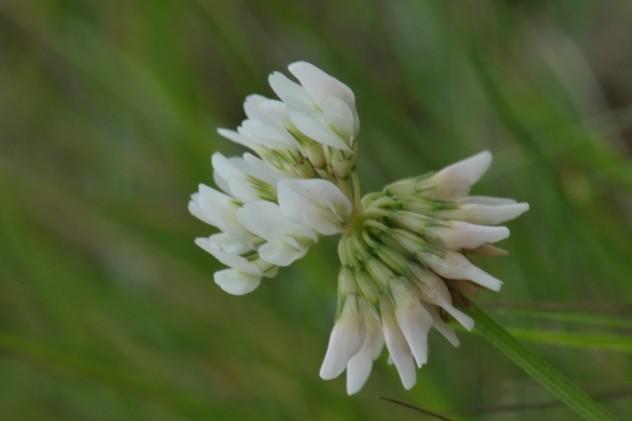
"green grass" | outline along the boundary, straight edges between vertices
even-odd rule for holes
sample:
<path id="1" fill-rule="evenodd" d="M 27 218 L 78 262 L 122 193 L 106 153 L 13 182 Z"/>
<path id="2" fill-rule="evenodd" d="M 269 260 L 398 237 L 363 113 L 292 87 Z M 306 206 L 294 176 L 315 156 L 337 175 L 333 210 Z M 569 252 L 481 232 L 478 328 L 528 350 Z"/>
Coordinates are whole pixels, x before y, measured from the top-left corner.
<path id="1" fill-rule="evenodd" d="M 344 381 L 325 382 L 317 378 L 335 308 L 336 241 L 324 240 L 305 258 L 247 297 L 226 296 L 211 280 L 219 264 L 192 244 L 193 238 L 211 232 L 186 212 L 187 198 L 199 182 L 211 182 L 211 152 L 239 153 L 240 149 L 217 137 L 215 127 L 234 127 L 241 121 L 243 97 L 254 92 L 270 95 L 266 75 L 298 59 L 308 59 L 348 83 L 356 93 L 361 122 L 359 171 L 365 193 L 401 177 L 421 174 L 486 148 L 495 154 L 494 166 L 475 191 L 529 201 L 532 211 L 510 224 L 509 257 L 476 261 L 505 282 L 501 294 L 483 292 L 477 301 L 558 369 L 590 393 L 629 387 L 632 284 L 632 166 L 631 69 L 632 4 L 597 0 L 444 2 L 440 1 L 209 1 L 205 0 L 106 2 L 78 0 L 10 0 L 0 3 L 0 385 L 0 419 L 166 419 L 268 419 L 279 420 L 420 419 L 420 414 L 376 398 L 386 396 L 438 411 L 548 400 L 546 392 L 477 336 L 460 333 L 464 344 L 456 351 L 433 333 L 430 363 L 421 370 L 417 387 L 404 392 L 393 368 L 382 357 L 363 392 L 351 399 L 344 394 Z M 493 419 L 575 420 L 566 408 L 505 413 Z M 609 410 L 625 419 L 632 414 L 632 397 L 603 402 Z M 514 303 L 534 303 L 526 313 L 509 310 Z M 537 310 L 542 302 L 558 303 L 563 310 Z"/>

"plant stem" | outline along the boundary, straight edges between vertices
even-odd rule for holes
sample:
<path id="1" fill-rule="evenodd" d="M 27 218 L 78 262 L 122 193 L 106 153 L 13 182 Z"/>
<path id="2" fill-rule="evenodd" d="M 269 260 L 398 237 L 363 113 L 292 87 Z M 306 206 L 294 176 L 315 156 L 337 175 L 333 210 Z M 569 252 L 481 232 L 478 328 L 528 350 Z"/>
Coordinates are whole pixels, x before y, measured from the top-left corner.
<path id="1" fill-rule="evenodd" d="M 359 178 L 356 171 L 354 170 L 351 177 L 352 177 L 354 201 L 354 207 L 359 210 L 362 208 L 361 199 L 362 195 L 361 194 L 361 190 Z"/>
<path id="2" fill-rule="evenodd" d="M 533 353 L 514 338 L 511 334 L 479 308 L 473 305 L 466 310 L 476 322 L 476 330 L 530 376 L 541 384 L 580 416 L 587 420 L 616 420 L 615 416 L 610 413 L 602 406 L 591 399 L 589 395 L 579 389 L 576 385 L 541 358 Z"/>

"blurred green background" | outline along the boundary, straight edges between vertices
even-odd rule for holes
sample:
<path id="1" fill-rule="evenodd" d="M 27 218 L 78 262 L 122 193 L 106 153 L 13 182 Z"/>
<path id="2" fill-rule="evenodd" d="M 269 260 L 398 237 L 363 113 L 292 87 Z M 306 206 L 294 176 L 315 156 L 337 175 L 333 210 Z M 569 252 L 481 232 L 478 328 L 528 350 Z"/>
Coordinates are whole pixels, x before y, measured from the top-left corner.
<path id="1" fill-rule="evenodd" d="M 218 263 L 192 244 L 193 238 L 212 231 L 186 213 L 187 198 L 200 182 L 211 183 L 210 154 L 216 150 L 232 154 L 242 151 L 214 133 L 217 126 L 234 127 L 241 121 L 243 97 L 254 92 L 270 95 L 266 75 L 298 59 L 312 61 L 355 89 L 361 121 L 360 174 L 365 193 L 401 177 L 424 173 L 487 148 L 495 154 L 495 163 L 475 192 L 530 201 L 532 211 L 510 224 L 509 257 L 476 261 L 506 282 L 501 294 L 482 293 L 477 301 L 508 328 L 621 417 L 632 417 L 632 197 L 632 2 L 587 0 L 446 2 L 440 1 L 222 1 L 192 0 L 172 1 L 2 0 L 0 12 L 0 420 L 183 420 L 335 420 L 428 419 L 421 414 L 377 398 L 383 395 L 458 418 L 514 420 L 575 420 L 566 408 L 473 412 L 478 407 L 546 401 L 552 397 L 481 338 L 461 333 L 462 345 L 457 351 L 433 332 L 430 363 L 420 371 L 418 385 L 410 392 L 403 391 L 395 370 L 381 357 L 365 389 L 358 396 L 346 397 L 343 378 L 326 383 L 317 376 L 334 314 L 337 263 L 334 238 L 322 241 L 308 256 L 247 297 L 229 297 L 211 282 Z"/>

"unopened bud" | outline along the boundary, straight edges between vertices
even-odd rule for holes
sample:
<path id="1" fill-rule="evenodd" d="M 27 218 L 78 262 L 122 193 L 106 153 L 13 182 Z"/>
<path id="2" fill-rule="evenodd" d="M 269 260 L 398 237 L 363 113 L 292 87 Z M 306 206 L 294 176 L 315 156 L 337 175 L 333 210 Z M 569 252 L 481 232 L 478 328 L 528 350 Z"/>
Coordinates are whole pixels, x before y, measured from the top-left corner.
<path id="1" fill-rule="evenodd" d="M 400 229 L 392 229 L 391 232 L 392 238 L 403 248 L 408 252 L 413 254 L 417 252 L 422 248 L 424 244 L 424 240 L 418 236 L 408 231 Z"/>
<path id="2" fill-rule="evenodd" d="M 356 280 L 362 294 L 366 299 L 370 303 L 374 304 L 378 301 L 380 293 L 375 281 L 367 271 L 361 270 L 357 270 L 355 273 Z"/>
<path id="3" fill-rule="evenodd" d="M 354 156 L 349 154 L 344 151 L 340 150 L 333 150 L 331 157 L 331 166 L 334 174 L 336 178 L 344 180 L 348 178 L 352 171 L 354 166 Z"/>
<path id="4" fill-rule="evenodd" d="M 371 255 L 364 244 L 361 239 L 354 235 L 349 241 L 348 249 L 351 256 L 356 260 L 361 261 L 365 261 L 370 258 Z"/>
<path id="5" fill-rule="evenodd" d="M 406 211 L 397 211 L 392 214 L 391 218 L 395 224 L 412 232 L 422 232 L 428 224 L 431 219 L 426 216 Z"/>
<path id="6" fill-rule="evenodd" d="M 322 145 L 313 141 L 309 140 L 309 143 L 303 146 L 303 153 L 307 157 L 313 168 L 317 169 L 321 169 L 325 167 L 326 162 Z"/>
<path id="7" fill-rule="evenodd" d="M 431 202 L 426 198 L 419 196 L 407 196 L 409 197 L 400 198 L 401 205 L 403 209 L 410 212 L 428 214 L 433 212 L 433 206 Z"/>
<path id="8" fill-rule="evenodd" d="M 314 177 L 315 173 L 314 169 L 309 161 L 304 158 L 299 158 L 291 165 L 289 165 L 286 171 L 290 172 L 295 175 L 301 178 L 310 178 Z"/>
<path id="9" fill-rule="evenodd" d="M 414 194 L 416 190 L 416 178 L 406 178 L 408 179 L 403 179 L 395 182 L 388 185 L 384 188 L 384 192 L 391 194 L 398 195 L 407 195 Z"/>
<path id="10" fill-rule="evenodd" d="M 366 266 L 368 271 L 372 278 L 376 280 L 381 287 L 385 287 L 389 284 L 390 279 L 394 277 L 394 273 L 383 263 L 379 259 L 371 258 L 366 262 Z"/>
<path id="11" fill-rule="evenodd" d="M 408 268 L 408 262 L 406 258 L 400 254 L 395 251 L 383 246 L 377 248 L 376 252 L 379 258 L 390 268 L 397 273 L 401 274 L 407 272 Z"/>
<path id="12" fill-rule="evenodd" d="M 338 291 L 341 297 L 344 297 L 350 294 L 357 294 L 357 287 L 356 280 L 354 276 L 353 271 L 348 267 L 342 267 L 338 275 Z"/>

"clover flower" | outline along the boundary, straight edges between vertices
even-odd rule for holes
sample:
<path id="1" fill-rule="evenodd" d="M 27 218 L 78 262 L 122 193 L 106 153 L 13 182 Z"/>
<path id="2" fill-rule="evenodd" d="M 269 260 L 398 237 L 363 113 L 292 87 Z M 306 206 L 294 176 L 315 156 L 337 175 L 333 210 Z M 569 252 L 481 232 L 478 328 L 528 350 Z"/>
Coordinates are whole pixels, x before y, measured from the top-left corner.
<path id="1" fill-rule="evenodd" d="M 241 157 L 227 158 L 217 152 L 212 158 L 215 182 L 221 191 L 201 184 L 189 203 L 189 211 L 202 221 L 219 229 L 219 233 L 195 240 L 198 245 L 228 267 L 215 273 L 214 280 L 226 292 L 237 295 L 247 294 L 259 286 L 262 279 L 275 277 L 280 267 L 288 266 L 305 255 L 321 236 L 341 234 L 338 250 L 341 266 L 338 277 L 337 313 L 320 373 L 321 379 L 334 379 L 346 370 L 347 394 L 357 393 L 368 379 L 374 362 L 380 355 L 385 345 L 405 388 L 409 389 L 416 383 L 416 370 L 428 362 L 428 333 L 433 327 L 455 347 L 460 342 L 449 323 L 451 318 L 470 331 L 474 321 L 454 305 L 463 294 L 481 286 L 498 292 L 502 282 L 471 263 L 465 254 L 502 255 L 504 251 L 491 245 L 508 237 L 509 230 L 501 224 L 517 217 L 529 209 L 528 204 L 500 198 L 469 195 L 470 188 L 481 178 L 491 164 L 491 154 L 485 151 L 435 172 L 394 182 L 381 191 L 361 196 L 355 167 L 359 121 L 353 92 L 346 85 L 309 63 L 297 62 L 288 66 L 298 83 L 275 71 L 269 78 L 270 86 L 280 100 L 253 95 L 247 97 L 243 106 L 247 117 L 236 130 L 218 129 L 219 134 L 252 150 Z"/>

